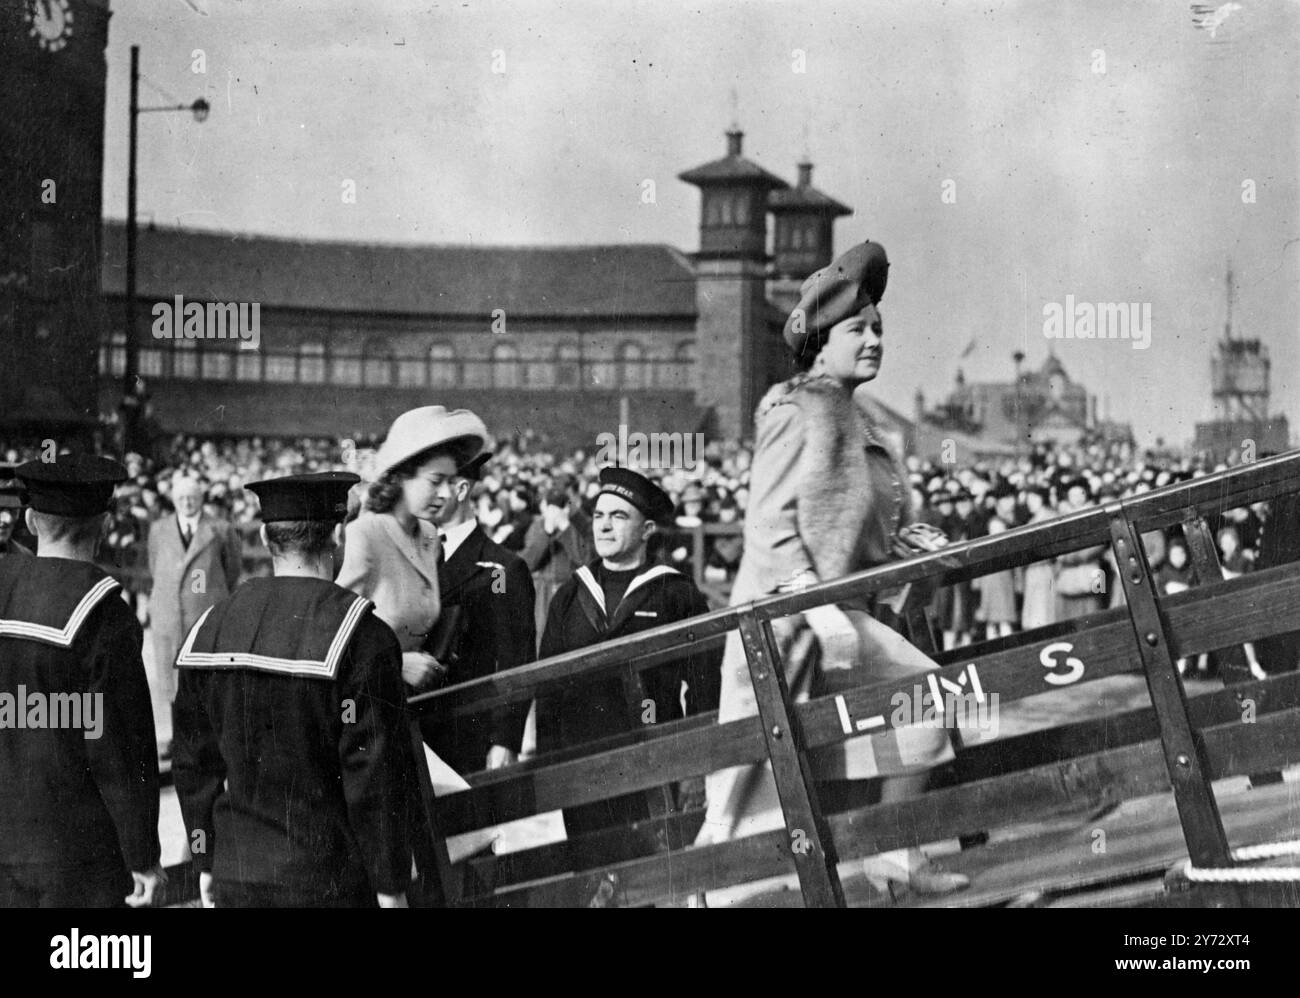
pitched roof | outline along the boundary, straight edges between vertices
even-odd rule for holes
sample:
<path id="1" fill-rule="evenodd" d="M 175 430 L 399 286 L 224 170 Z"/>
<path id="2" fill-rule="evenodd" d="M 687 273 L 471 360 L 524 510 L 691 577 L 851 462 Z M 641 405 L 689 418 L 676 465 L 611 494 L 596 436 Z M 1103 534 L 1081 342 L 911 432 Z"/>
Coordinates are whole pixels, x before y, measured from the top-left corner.
<path id="1" fill-rule="evenodd" d="M 851 208 L 811 186 L 798 186 L 785 190 L 774 190 L 768 194 L 768 207 L 774 213 L 803 209 L 811 212 L 838 215 L 849 215 L 854 212 Z"/>
<path id="2" fill-rule="evenodd" d="M 783 189 L 789 186 L 787 182 L 742 156 L 727 156 L 692 169 L 679 174 L 679 179 L 698 186 L 708 186 L 734 182 L 761 184 L 772 188 Z"/>
<path id="3" fill-rule="evenodd" d="M 701 187 L 736 184 L 782 189 L 790 186 L 784 180 L 742 156 L 744 133 L 734 124 L 726 133 L 727 141 L 727 155 L 722 158 L 684 172 L 677 175 L 682 181 Z"/>
<path id="4" fill-rule="evenodd" d="M 197 300 L 258 302 L 262 305 L 351 312 L 480 317 L 499 307 L 520 317 L 695 317 L 695 275 L 686 255 L 666 244 L 629 244 L 545 247 L 377 244 L 302 240 L 178 229 L 140 228 L 138 237 L 137 292 L 141 298 L 169 299 L 177 294 Z M 106 295 L 125 294 L 125 223 L 111 220 L 104 226 L 102 284 Z"/>

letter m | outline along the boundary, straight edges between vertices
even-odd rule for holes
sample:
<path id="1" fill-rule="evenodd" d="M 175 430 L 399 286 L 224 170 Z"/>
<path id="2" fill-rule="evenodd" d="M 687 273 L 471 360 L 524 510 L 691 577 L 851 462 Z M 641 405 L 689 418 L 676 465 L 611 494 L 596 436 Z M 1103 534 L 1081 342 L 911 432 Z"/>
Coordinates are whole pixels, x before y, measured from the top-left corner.
<path id="1" fill-rule="evenodd" d="M 124 969 L 131 967 L 132 941 L 130 935 L 108 936 L 101 936 L 101 952 L 100 969 Z"/>
<path id="2" fill-rule="evenodd" d="M 207 307 L 207 332 L 209 338 L 218 339 L 237 338 L 238 306 L 234 303 L 218 303 L 208 302 Z"/>
<path id="3" fill-rule="evenodd" d="M 650 433 L 649 438 L 649 466 L 654 469 L 663 470 L 675 467 L 676 458 L 681 449 L 681 433 Z"/>
<path id="4" fill-rule="evenodd" d="M 1126 339 L 1130 339 L 1129 310 L 1127 303 L 1120 303 L 1108 302 L 1099 304 L 1099 337 Z"/>
<path id="5" fill-rule="evenodd" d="M 51 696 L 50 711 L 50 726 L 62 729 L 77 729 L 82 727 L 81 694 L 73 693 L 58 693 Z"/>

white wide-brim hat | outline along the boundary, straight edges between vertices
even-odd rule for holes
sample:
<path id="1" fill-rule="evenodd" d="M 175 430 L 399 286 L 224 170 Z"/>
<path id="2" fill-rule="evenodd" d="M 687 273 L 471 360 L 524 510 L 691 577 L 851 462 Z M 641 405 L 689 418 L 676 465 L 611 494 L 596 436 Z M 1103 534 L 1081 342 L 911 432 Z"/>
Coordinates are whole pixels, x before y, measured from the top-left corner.
<path id="1" fill-rule="evenodd" d="M 405 412 L 394 421 L 374 460 L 374 475 L 381 476 L 411 458 L 436 447 L 455 444 L 462 453 L 458 460 L 463 465 L 482 453 L 489 445 L 490 436 L 484 423 L 477 415 L 466 409 L 448 410 L 442 406 L 425 406 Z"/>

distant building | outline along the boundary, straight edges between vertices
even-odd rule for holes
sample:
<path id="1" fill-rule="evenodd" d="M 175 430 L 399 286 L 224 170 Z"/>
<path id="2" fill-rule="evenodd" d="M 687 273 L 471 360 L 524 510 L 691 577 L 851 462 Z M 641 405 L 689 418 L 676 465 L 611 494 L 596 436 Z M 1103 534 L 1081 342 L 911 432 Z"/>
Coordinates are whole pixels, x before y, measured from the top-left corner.
<path id="1" fill-rule="evenodd" d="M 100 236 L 108 0 L 50 0 L 46 2 L 0 2 L 0 89 L 6 105 L 0 124 L 0 437 L 50 438 L 62 444 L 89 435 L 97 417 L 95 355 L 106 324 L 99 284 Z"/>
<path id="2" fill-rule="evenodd" d="M 632 430 L 750 436 L 754 409 L 767 387 L 793 371 L 780 333 L 800 281 L 833 257 L 832 222 L 851 210 L 811 186 L 812 164 L 801 162 L 795 187 L 743 157 L 741 131 L 731 129 L 724 157 L 683 173 L 680 179 L 701 189 L 699 252 L 690 255 L 665 244 L 631 244 L 558 247 L 403 246 L 311 241 L 148 227 L 138 240 L 138 321 L 133 338 L 155 422 L 165 431 L 213 435 L 378 436 L 403 409 L 434 403 L 475 408 L 500 432 L 528 428 L 545 432 L 558 447 L 592 446 L 598 433 L 616 430 L 624 413 Z M 100 406 L 106 414 L 118 406 L 128 340 L 123 324 L 124 225 L 110 222 L 105 229 L 102 277 L 110 321 L 100 349 Z M 257 349 L 235 337 L 158 339 L 154 308 L 172 305 L 179 294 L 183 305 L 258 304 Z M 769 256 L 769 214 L 777 219 Z"/>
<path id="3" fill-rule="evenodd" d="M 928 458 L 942 453 L 946 441 L 954 441 L 961 456 L 990 457 L 1010 455 L 1035 443 L 1053 443 L 1066 446 L 1078 445 L 1086 436 L 1132 443 L 1131 426 L 1097 420 L 1096 397 L 1070 378 L 1059 358 L 1052 352 L 1039 370 L 1022 372 L 1013 382 L 968 382 L 959 368 L 953 390 L 935 408 L 926 411 L 924 394 L 917 392 L 915 407 L 917 452 Z"/>

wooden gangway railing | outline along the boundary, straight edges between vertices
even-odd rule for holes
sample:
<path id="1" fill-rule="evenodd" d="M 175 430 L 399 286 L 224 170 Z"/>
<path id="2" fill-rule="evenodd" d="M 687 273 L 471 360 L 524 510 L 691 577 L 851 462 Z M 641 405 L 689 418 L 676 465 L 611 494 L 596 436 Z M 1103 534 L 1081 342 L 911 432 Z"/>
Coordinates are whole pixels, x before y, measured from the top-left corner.
<path id="1" fill-rule="evenodd" d="M 1261 461 L 738 607 L 733 607 L 413 698 L 413 739 L 423 715 L 454 716 L 524 701 L 573 681 L 627 669 L 641 671 L 740 632 L 749 663 L 760 715 L 719 725 L 713 713 L 658 725 L 470 778 L 471 789 L 436 798 L 426 779 L 423 802 L 434 835 L 423 860 L 435 866 L 448 904 L 531 906 L 639 905 L 678 901 L 694 893 L 795 873 L 807 906 L 841 906 L 844 902 L 836 864 L 885 850 L 951 838 L 1172 790 L 1189 859 L 1198 869 L 1234 866 L 1211 781 L 1247 774 L 1262 783 L 1300 759 L 1300 673 L 1251 679 L 1240 645 L 1300 628 L 1300 563 L 1273 566 L 1224 582 L 1206 516 L 1300 493 L 1300 451 Z M 858 734 L 844 718 L 890 717 L 893 694 L 911 691 L 914 681 L 866 684 L 841 694 L 794 704 L 785 683 L 771 621 L 818 606 L 908 587 L 899 626 L 941 666 L 936 676 L 960 687 L 975 675 L 984 694 L 997 693 L 1000 705 L 1125 673 L 1145 675 L 1150 707 L 969 745 L 960 745 L 945 784 L 911 799 L 828 814 L 820 807 L 806 754 Z M 561 808 L 671 784 L 728 767 L 770 760 L 786 828 L 709 846 L 691 847 L 701 814 L 672 813 L 584 839 L 449 864 L 447 838 Z M 959 650 L 937 651 L 922 605 L 935 585 L 949 585 L 1100 544 L 1110 547 L 1125 605 Z M 1186 534 L 1201 584 L 1169 597 L 1157 592 L 1140 538 L 1143 532 L 1179 525 Z M 1225 689 L 1188 700 L 1175 660 L 1225 648 L 1222 654 Z M 1187 888 L 1198 903 L 1256 904 L 1269 889 L 1229 884 Z M 593 844 L 623 853 L 600 867 L 582 868 Z"/>

